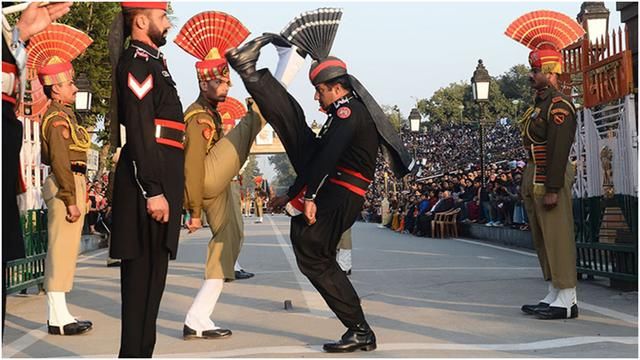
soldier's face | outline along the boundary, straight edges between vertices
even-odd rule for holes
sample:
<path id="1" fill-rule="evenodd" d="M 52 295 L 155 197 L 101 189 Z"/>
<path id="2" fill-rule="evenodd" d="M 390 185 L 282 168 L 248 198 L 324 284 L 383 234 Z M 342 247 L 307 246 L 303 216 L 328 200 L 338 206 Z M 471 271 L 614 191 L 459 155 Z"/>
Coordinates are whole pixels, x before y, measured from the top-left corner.
<path id="1" fill-rule="evenodd" d="M 214 79 L 207 82 L 203 90 L 206 97 L 209 101 L 217 103 L 225 101 L 230 87 L 229 85 L 229 81 L 224 79 Z"/>
<path id="2" fill-rule="evenodd" d="M 549 80 L 549 75 L 551 74 L 546 74 L 542 72 L 540 68 L 532 68 L 529 73 L 529 81 L 531 87 L 537 90 L 542 89 L 550 85 Z"/>
<path id="3" fill-rule="evenodd" d="M 341 97 L 338 90 L 342 88 L 337 85 L 330 87 L 323 83 L 322 83 L 315 87 L 316 91 L 314 96 L 314 100 L 318 101 L 322 109 L 326 109 L 330 105 Z"/>
<path id="4" fill-rule="evenodd" d="M 147 35 L 156 46 L 160 47 L 166 44 L 166 38 L 168 31 L 171 27 L 171 23 L 170 23 L 165 11 L 160 9 L 153 9 L 148 11 L 147 16 L 149 22 L 147 30 Z"/>
<path id="5" fill-rule="evenodd" d="M 78 90 L 73 80 L 53 85 L 52 90 L 53 94 L 53 98 L 63 103 L 67 104 L 71 104 L 75 103 L 76 95 Z"/>

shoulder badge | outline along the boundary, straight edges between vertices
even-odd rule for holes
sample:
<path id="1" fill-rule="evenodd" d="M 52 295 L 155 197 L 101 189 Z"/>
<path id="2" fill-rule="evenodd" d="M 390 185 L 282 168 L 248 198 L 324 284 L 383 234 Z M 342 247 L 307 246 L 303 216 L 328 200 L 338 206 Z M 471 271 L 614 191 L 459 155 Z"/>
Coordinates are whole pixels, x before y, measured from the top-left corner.
<path id="1" fill-rule="evenodd" d="M 351 113 L 351 109 L 345 106 L 342 106 L 336 111 L 336 115 L 340 118 L 342 119 L 346 119 L 350 117 Z"/>
<path id="2" fill-rule="evenodd" d="M 555 115 L 558 114 L 562 114 L 566 116 L 569 115 L 569 111 L 565 109 L 561 108 L 554 108 L 551 110 L 551 114 Z"/>
<path id="3" fill-rule="evenodd" d="M 136 78 L 130 72 L 128 75 L 128 86 L 136 96 L 141 101 L 149 92 L 153 87 L 153 77 L 150 73 L 145 80 L 141 82 L 143 83 L 138 82 Z"/>
<path id="4" fill-rule="evenodd" d="M 552 103 L 557 103 L 562 101 L 563 99 L 563 97 L 561 96 L 557 96 L 553 98 L 552 99 Z"/>
<path id="5" fill-rule="evenodd" d="M 553 120 L 557 125 L 561 125 L 564 123 L 565 119 L 565 115 L 561 113 L 556 113 L 558 114 L 553 114 Z"/>
<path id="6" fill-rule="evenodd" d="M 150 60 L 149 59 L 149 54 L 146 52 L 140 49 L 136 49 L 136 52 L 135 52 L 133 57 L 136 58 L 140 58 L 146 61 Z"/>
<path id="7" fill-rule="evenodd" d="M 212 136 L 212 132 L 211 128 L 207 127 L 208 128 L 203 129 L 202 134 L 203 132 L 203 136 L 206 140 L 210 140 Z"/>

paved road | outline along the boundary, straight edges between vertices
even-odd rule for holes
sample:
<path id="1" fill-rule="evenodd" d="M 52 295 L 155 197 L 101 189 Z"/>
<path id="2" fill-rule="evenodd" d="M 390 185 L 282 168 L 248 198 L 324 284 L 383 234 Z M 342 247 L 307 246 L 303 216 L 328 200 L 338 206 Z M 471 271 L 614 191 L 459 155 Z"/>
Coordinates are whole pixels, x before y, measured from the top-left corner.
<path id="1" fill-rule="evenodd" d="M 546 284 L 541 281 L 536 257 L 530 252 L 465 240 L 420 238 L 397 234 L 372 224 L 357 223 L 354 229 L 353 274 L 351 278 L 361 297 L 368 320 L 376 332 L 379 343 L 378 351 L 353 353 L 349 357 L 638 357 L 637 292 L 623 293 L 608 289 L 604 281 L 580 282 L 578 292 L 581 310 L 579 319 L 563 321 L 542 321 L 523 315 L 518 308 L 522 303 L 536 301 L 546 293 Z M 170 264 L 169 276 L 158 322 L 158 336 L 155 357 L 336 357 L 320 351 L 323 342 L 336 339 L 344 330 L 319 296 L 297 269 L 288 238 L 288 217 L 266 217 L 263 224 L 248 222 L 245 226 L 246 239 L 240 261 L 245 268 L 258 274 L 254 278 L 226 284 L 213 318 L 218 325 L 231 328 L 235 335 L 225 340 L 181 340 L 181 330 L 185 314 L 202 281 L 205 248 L 209 237 L 206 229 L 192 235 L 183 234 L 178 259 Z M 81 258 L 73 292 L 68 296 L 71 312 L 80 318 L 93 320 L 95 328 L 88 334 L 75 337 L 47 336 L 44 324 L 47 315 L 45 297 L 37 295 L 12 296 L 8 298 L 4 357 L 112 357 L 117 353 L 119 341 L 119 270 L 105 267 L 105 250 L 100 250 Z M 284 300 L 292 300 L 293 310 L 283 310 Z"/>

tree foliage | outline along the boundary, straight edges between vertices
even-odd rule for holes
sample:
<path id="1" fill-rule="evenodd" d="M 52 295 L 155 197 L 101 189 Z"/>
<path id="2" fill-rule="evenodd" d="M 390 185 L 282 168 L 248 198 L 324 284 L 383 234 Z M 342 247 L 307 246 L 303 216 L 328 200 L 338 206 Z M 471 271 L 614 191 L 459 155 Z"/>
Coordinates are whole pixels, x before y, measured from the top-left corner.
<path id="1" fill-rule="evenodd" d="M 111 67 L 108 54 L 107 37 L 112 20 L 120 11 L 120 4 L 116 2 L 75 2 L 71 8 L 70 12 L 57 21 L 78 29 L 86 33 L 93 39 L 93 43 L 73 63 L 76 74 L 85 73 L 90 82 L 93 95 L 92 107 L 89 115 L 83 117 L 84 125 L 91 127 L 95 125 L 98 118 L 107 115 L 111 90 Z M 104 143 L 109 138 L 103 130 L 99 135 L 99 139 Z"/>
<path id="2" fill-rule="evenodd" d="M 396 130 L 400 130 L 407 122 L 407 120 L 402 114 L 398 106 L 396 105 L 392 106 L 383 104 L 381 107 L 383 111 Z"/>
<path id="3" fill-rule="evenodd" d="M 503 118 L 515 119 L 516 114 L 522 113 L 522 108 L 530 102 L 532 93 L 528 80 L 528 68 L 523 65 L 516 65 L 504 74 L 500 76 L 492 78 L 489 90 L 489 100 L 481 105 L 474 101 L 471 84 L 467 82 L 452 83 L 448 86 L 439 89 L 428 99 L 422 99 L 418 101 L 418 109 L 424 117 L 428 118 L 427 126 L 434 124 L 463 123 L 476 123 L 481 119 L 486 123 L 493 123 Z"/>
<path id="4" fill-rule="evenodd" d="M 242 188 L 244 192 L 248 188 L 252 191 L 255 187 L 255 183 L 254 181 L 255 177 L 263 175 L 260 169 L 255 154 L 248 157 L 248 161 L 244 169 L 241 174 L 243 179 L 243 183 Z"/>
<path id="5" fill-rule="evenodd" d="M 270 156 L 268 159 L 271 165 L 273 166 L 276 173 L 276 177 L 272 184 L 274 188 L 278 189 L 287 188 L 292 185 L 296 178 L 296 174 L 286 154 L 278 154 Z M 283 191 L 278 191 L 276 192 L 280 193 Z"/>

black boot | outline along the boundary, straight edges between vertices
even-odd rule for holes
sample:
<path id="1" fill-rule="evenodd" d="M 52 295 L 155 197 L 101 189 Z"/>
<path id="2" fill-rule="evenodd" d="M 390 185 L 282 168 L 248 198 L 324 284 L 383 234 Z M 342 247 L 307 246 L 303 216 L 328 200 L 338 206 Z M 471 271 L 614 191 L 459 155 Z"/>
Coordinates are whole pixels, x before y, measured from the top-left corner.
<path id="1" fill-rule="evenodd" d="M 66 336 L 82 334 L 92 329 L 92 323 L 89 321 L 75 321 L 77 322 L 70 323 L 63 326 L 55 326 L 51 325 L 47 321 L 48 329 L 48 333 L 54 335 L 66 335 Z"/>
<path id="2" fill-rule="evenodd" d="M 338 353 L 353 352 L 358 350 L 367 351 L 371 351 L 376 349 L 376 338 L 374 333 L 366 322 L 348 330 L 343 335 L 339 341 L 334 343 L 327 343 L 323 345 L 323 350 L 332 353 Z"/>
<path id="3" fill-rule="evenodd" d="M 577 304 L 573 304 L 571 308 L 569 309 L 562 307 L 549 306 L 545 308 L 538 310 L 534 313 L 538 319 L 552 320 L 557 319 L 570 319 L 577 318 L 579 312 Z"/>
<path id="4" fill-rule="evenodd" d="M 536 311 L 549 307 L 549 304 L 542 302 L 537 303 L 539 304 L 531 305 L 522 305 L 521 310 L 525 313 L 529 315 L 533 315 Z"/>
<path id="5" fill-rule="evenodd" d="M 202 331 L 201 336 L 198 336 L 196 330 L 194 330 L 185 324 L 183 327 L 183 340 L 196 339 L 221 339 L 230 337 L 232 335 L 232 331 L 228 329 L 221 329 L 223 328 Z"/>
<path id="6" fill-rule="evenodd" d="M 243 80 L 250 78 L 256 71 L 256 64 L 259 57 L 261 48 L 272 41 L 273 35 L 269 34 L 265 34 L 254 39 L 239 48 L 234 48 L 230 49 L 226 52 L 225 56 L 231 67 L 240 75 Z"/>

